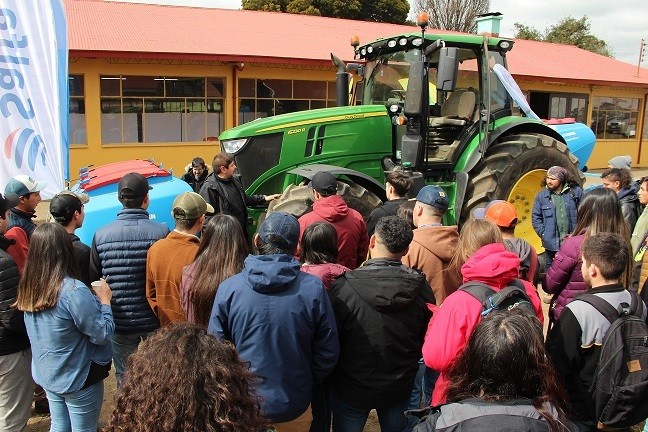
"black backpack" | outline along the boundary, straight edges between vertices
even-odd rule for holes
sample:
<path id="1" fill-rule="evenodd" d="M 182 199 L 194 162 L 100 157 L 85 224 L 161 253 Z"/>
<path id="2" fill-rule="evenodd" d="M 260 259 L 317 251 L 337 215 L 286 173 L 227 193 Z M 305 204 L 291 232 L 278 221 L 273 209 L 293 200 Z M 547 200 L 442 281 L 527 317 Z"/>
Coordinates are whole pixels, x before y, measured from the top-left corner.
<path id="1" fill-rule="evenodd" d="M 537 317 L 536 313 L 526 293 L 523 282 L 518 279 L 514 279 L 510 285 L 498 291 L 496 291 L 488 285 L 483 283 L 474 281 L 468 282 L 458 288 L 468 293 L 482 303 L 482 311 L 481 316 L 484 317 L 495 311 L 508 310 L 515 308 L 530 316 Z"/>
<path id="2" fill-rule="evenodd" d="M 586 302 L 598 310 L 611 324 L 604 337 L 596 370 L 589 392 L 591 402 L 590 406 L 598 422 L 606 426 L 614 428 L 628 427 L 637 424 L 648 417 L 648 327 L 642 318 L 645 305 L 636 292 L 631 291 L 631 306 L 623 302 L 617 310 L 607 301 L 593 294 L 586 293 L 579 295 L 576 299 Z"/>

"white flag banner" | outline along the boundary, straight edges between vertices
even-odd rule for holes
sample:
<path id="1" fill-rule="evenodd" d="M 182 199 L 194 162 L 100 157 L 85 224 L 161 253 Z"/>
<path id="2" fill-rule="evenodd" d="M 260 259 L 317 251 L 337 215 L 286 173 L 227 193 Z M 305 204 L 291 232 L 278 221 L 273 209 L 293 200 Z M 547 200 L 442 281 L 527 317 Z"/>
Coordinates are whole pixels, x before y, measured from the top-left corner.
<path id="1" fill-rule="evenodd" d="M 68 125 L 69 119 L 67 30 L 63 0 L 0 0 L 0 146 L 0 190 L 4 193 L 5 184 L 15 175 L 26 174 L 38 181 L 47 181 L 47 186 L 42 193 L 44 199 L 50 198 L 64 188 L 64 179 L 69 177 L 69 156 Z"/>

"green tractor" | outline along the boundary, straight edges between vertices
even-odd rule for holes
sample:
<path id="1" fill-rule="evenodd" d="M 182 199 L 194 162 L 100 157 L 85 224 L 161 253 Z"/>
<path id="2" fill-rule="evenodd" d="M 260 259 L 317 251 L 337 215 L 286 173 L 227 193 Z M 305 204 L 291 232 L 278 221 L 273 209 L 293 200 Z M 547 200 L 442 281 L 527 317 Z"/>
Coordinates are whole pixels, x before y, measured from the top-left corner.
<path id="1" fill-rule="evenodd" d="M 474 209 L 494 199 L 506 199 L 517 207 L 519 218 L 516 234 L 529 240 L 540 250 L 541 245 L 531 226 L 531 207 L 549 166 L 560 165 L 568 169 L 575 179 L 582 179 L 576 152 L 583 167 L 594 145 L 593 132 L 582 124 L 548 125 L 534 116 L 506 69 L 506 54 L 513 46 L 513 41 L 508 39 L 456 33 L 426 34 L 423 22 L 421 34 L 404 34 L 378 40 L 365 45 L 354 44 L 356 63 L 345 64 L 335 56 L 330 56 L 338 69 L 338 107 L 311 110 L 258 119 L 223 132 L 219 137 L 223 150 L 233 155 L 248 194 L 284 192 L 281 198 L 270 205 L 268 211 L 287 211 L 298 216 L 309 210 L 313 200 L 307 182 L 319 170 L 330 170 L 339 180 L 341 193 L 350 205 L 366 216 L 385 199 L 384 173 L 398 166 L 411 171 L 416 183 L 412 196 L 426 183 L 441 186 L 449 196 L 450 207 L 445 222 L 451 225 L 466 220 Z M 251 209 L 253 231 L 262 209 Z M 349 85 L 350 71 L 356 79 L 353 86 Z"/>

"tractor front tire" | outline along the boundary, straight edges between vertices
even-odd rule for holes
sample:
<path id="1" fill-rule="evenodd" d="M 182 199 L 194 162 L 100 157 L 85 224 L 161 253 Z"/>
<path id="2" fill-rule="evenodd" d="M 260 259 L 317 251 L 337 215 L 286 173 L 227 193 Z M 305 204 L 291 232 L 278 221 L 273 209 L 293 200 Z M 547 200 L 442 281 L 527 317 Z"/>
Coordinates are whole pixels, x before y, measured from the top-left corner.
<path id="1" fill-rule="evenodd" d="M 535 197 L 542 187 L 541 183 L 544 179 L 548 168 L 555 165 L 565 168 L 581 186 L 584 178 L 578 168 L 578 161 L 569 151 L 565 144 L 547 135 L 534 133 L 505 136 L 488 148 L 485 156 L 473 169 L 470 173 L 466 194 L 467 199 L 462 209 L 460 221 L 466 221 L 475 208 L 483 207 L 493 199 L 504 199 L 515 205 L 518 215 L 518 224 L 515 232 L 516 236 L 526 239 L 540 252 L 541 244 L 531 225 L 531 213 Z"/>

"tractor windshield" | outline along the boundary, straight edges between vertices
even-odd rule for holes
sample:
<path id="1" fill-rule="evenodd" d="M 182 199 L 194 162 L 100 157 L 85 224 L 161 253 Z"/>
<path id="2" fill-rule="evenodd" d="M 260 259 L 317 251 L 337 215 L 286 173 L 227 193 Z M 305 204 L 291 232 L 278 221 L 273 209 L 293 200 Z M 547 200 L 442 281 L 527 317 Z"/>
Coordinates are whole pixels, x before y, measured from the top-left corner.
<path id="1" fill-rule="evenodd" d="M 380 57 L 375 60 L 368 63 L 365 74 L 368 78 L 366 81 L 363 95 L 363 104 L 375 104 L 384 105 L 391 104 L 394 100 L 399 101 L 404 100 L 406 90 L 408 81 L 411 62 L 419 59 L 420 50 L 414 50 L 391 53 Z"/>

